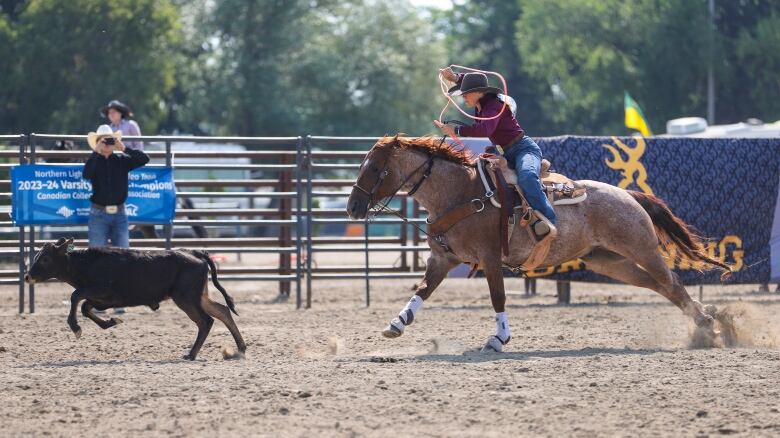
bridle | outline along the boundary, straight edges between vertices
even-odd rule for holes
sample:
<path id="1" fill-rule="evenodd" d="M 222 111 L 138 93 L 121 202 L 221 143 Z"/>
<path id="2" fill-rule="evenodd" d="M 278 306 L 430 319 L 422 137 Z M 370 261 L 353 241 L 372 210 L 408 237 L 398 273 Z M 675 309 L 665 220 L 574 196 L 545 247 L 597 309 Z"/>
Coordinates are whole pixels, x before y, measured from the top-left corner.
<path id="1" fill-rule="evenodd" d="M 433 167 L 435 156 L 429 153 L 427 159 L 407 176 L 403 181 L 384 202 L 379 201 L 375 202 L 373 198 L 390 172 L 387 169 L 389 159 L 385 158 L 384 164 L 382 170 L 378 173 L 377 180 L 371 190 L 367 190 L 360 186 L 357 181 L 353 186 L 353 188 L 369 196 L 368 209 L 374 213 L 373 215 L 367 214 L 366 220 L 369 221 L 376 217 L 379 212 L 386 211 L 397 216 L 404 221 L 412 225 L 427 236 L 429 234 L 416 224 L 408 220 L 404 215 L 389 207 L 388 206 L 397 194 L 400 189 L 408 183 L 410 179 L 416 175 L 419 171 L 425 167 L 422 177 L 413 185 L 412 189 L 407 192 L 407 196 L 411 196 L 415 194 L 430 175 Z M 446 137 L 445 135 L 440 142 L 444 143 Z"/>

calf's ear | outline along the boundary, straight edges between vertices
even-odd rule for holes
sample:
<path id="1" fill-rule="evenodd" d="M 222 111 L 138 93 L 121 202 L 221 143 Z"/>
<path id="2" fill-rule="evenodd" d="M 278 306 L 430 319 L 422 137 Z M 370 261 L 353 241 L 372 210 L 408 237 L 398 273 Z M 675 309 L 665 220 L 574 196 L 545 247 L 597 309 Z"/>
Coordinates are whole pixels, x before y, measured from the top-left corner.
<path id="1" fill-rule="evenodd" d="M 66 241 L 66 239 L 65 238 L 61 238 L 57 240 L 57 242 L 53 245 L 58 248 L 63 245 Z"/>

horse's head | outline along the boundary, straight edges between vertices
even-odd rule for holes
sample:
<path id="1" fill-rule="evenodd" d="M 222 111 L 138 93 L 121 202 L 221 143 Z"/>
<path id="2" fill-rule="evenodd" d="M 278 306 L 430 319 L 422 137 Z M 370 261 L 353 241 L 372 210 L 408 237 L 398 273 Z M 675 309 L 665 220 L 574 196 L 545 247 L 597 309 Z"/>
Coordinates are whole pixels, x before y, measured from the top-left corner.
<path id="1" fill-rule="evenodd" d="M 351 219 L 363 219 L 367 216 L 369 209 L 382 199 L 394 195 L 400 188 L 399 175 L 394 170 L 393 162 L 397 145 L 398 137 L 380 139 L 367 154 L 360 167 L 358 176 L 353 188 L 347 204 L 347 211 Z"/>

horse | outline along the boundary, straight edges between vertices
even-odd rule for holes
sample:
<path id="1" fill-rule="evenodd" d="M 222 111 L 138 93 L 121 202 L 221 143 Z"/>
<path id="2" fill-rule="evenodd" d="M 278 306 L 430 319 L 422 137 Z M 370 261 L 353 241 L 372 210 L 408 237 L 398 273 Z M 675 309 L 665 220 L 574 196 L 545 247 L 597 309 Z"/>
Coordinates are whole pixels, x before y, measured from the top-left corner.
<path id="1" fill-rule="evenodd" d="M 353 219 L 365 219 L 371 209 L 384 207 L 381 201 L 404 189 L 428 211 L 428 244 L 431 249 L 422 281 L 415 286 L 415 293 L 397 317 L 392 319 L 382 332 L 385 337 L 394 338 L 400 336 L 451 269 L 461 263 L 478 264 L 485 273 L 493 309 L 496 313 L 496 334 L 489 337 L 482 350 L 501 352 L 512 336 L 505 311 L 504 266 L 518 267 L 527 259 L 535 242 L 528 232 L 512 232 L 507 256 L 502 255 L 499 223 L 501 211 L 489 202 L 477 171 L 473 154 L 434 137 L 386 137 L 378 140 L 365 157 L 347 203 L 347 213 Z M 670 270 L 658 247 L 659 242 L 670 242 L 678 247 L 680 252 L 692 260 L 723 270 L 722 280 L 731 274 L 730 266 L 708 256 L 699 237 L 657 197 L 591 180 L 579 180 L 587 191 L 587 198 L 581 203 L 556 207 L 558 233 L 540 267 L 550 267 L 579 258 L 584 261 L 587 269 L 625 283 L 653 290 L 666 298 L 694 321 L 697 327 L 715 338 L 714 320 L 717 310 L 713 305 L 705 306 L 690 297 L 676 274 Z M 468 211 L 452 221 L 453 211 Z M 440 227 L 442 219 L 449 224 Z"/>

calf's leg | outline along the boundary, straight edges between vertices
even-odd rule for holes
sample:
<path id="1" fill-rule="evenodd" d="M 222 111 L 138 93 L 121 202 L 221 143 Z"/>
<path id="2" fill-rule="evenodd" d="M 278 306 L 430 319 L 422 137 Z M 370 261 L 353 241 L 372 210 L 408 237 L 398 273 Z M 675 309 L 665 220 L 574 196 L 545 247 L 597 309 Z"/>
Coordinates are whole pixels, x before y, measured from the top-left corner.
<path id="1" fill-rule="evenodd" d="M 101 319 L 101 318 L 94 314 L 93 310 L 94 308 L 92 304 L 89 300 L 85 300 L 82 304 L 81 309 L 82 314 L 94 322 L 103 329 L 107 329 L 112 327 L 123 322 L 121 319 L 112 317 L 108 320 Z"/>
<path id="2" fill-rule="evenodd" d="M 238 350 L 241 352 L 246 352 L 246 345 L 237 327 L 227 306 L 221 304 L 211 300 L 208 296 L 208 290 L 205 286 L 204 292 L 201 298 L 201 305 L 207 314 L 221 321 L 225 324 L 232 335 L 237 345 Z"/>
<path id="3" fill-rule="evenodd" d="M 176 305 L 185 312 L 188 316 L 198 327 L 198 334 L 196 340 L 189 353 L 182 358 L 187 360 L 194 360 L 208 335 L 213 324 L 214 319 L 205 312 L 198 303 L 193 303 L 186 297 L 174 297 L 173 299 Z"/>
<path id="4" fill-rule="evenodd" d="M 76 313 L 79 302 L 87 298 L 88 293 L 87 289 L 77 289 L 72 292 L 71 298 L 71 305 L 68 317 L 67 322 L 70 328 L 73 332 L 77 339 L 81 336 L 82 332 L 80 327 L 77 322 Z"/>

